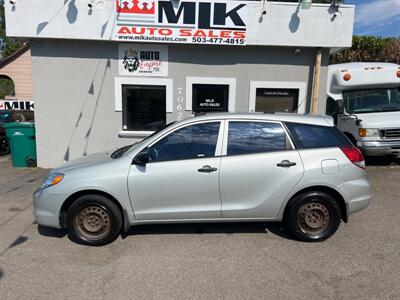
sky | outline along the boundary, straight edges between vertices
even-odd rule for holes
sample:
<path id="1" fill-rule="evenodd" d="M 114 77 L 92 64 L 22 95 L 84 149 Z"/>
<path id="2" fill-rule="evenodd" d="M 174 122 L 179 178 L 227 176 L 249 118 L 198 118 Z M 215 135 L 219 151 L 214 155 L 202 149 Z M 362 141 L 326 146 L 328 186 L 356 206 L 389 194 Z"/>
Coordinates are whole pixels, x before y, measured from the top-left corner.
<path id="1" fill-rule="evenodd" d="M 369 35 L 387 37 L 400 37 L 400 0 L 346 0 L 346 4 L 356 4 L 356 16 L 354 34 L 359 35 Z"/>

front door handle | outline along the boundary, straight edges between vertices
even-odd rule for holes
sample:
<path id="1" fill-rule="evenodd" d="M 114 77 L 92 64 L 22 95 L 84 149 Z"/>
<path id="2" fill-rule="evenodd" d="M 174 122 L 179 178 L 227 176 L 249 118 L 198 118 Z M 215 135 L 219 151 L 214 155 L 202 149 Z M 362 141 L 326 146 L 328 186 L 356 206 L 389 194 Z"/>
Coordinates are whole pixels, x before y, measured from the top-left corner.
<path id="1" fill-rule="evenodd" d="M 295 162 L 291 162 L 288 160 L 283 160 L 282 162 L 277 164 L 278 167 L 289 168 L 297 165 L 296 164 Z"/>
<path id="2" fill-rule="evenodd" d="M 208 165 L 205 166 L 200 169 L 198 169 L 198 172 L 203 173 L 209 173 L 216 172 L 217 170 L 217 168 L 214 168 Z"/>

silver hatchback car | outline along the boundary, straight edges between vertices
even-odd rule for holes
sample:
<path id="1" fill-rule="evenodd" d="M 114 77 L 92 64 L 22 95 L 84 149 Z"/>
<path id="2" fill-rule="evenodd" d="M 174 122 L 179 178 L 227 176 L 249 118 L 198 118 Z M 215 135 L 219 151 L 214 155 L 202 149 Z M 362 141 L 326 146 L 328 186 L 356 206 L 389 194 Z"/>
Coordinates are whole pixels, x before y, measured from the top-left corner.
<path id="1" fill-rule="evenodd" d="M 349 215 L 367 207 L 370 202 L 370 185 L 366 178 L 364 158 L 358 149 L 334 127 L 332 118 L 324 116 L 306 116 L 287 114 L 213 114 L 192 118 L 171 124 L 139 143 L 110 152 L 91 155 L 65 164 L 51 171 L 34 195 L 34 215 L 38 224 L 56 228 L 67 228 L 70 235 L 75 241 L 91 245 L 103 245 L 114 241 L 122 231 L 127 231 L 131 225 L 151 223 L 284 221 L 294 235 L 304 241 L 323 241 L 335 233 L 341 221 L 348 222 Z"/>

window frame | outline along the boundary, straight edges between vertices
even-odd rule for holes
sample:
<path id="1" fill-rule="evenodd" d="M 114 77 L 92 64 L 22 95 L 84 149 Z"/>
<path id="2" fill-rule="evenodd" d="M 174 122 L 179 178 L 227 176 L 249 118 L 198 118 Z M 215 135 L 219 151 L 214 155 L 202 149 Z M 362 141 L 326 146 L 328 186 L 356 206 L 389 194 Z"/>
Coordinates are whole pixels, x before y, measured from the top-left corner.
<path id="1" fill-rule="evenodd" d="M 231 113 L 235 112 L 236 90 L 236 78 L 218 77 L 186 77 L 186 111 L 193 111 L 193 85 L 228 85 L 229 87 L 228 108 L 228 112 Z"/>
<path id="2" fill-rule="evenodd" d="M 271 120 L 253 119 L 230 119 L 226 121 L 224 136 L 224 140 L 222 150 L 222 157 L 231 157 L 240 156 L 255 155 L 266 154 L 287 151 L 295 151 L 296 149 L 295 145 L 289 132 L 284 123 L 285 122 Z M 286 148 L 288 149 L 283 150 L 269 151 L 253 153 L 240 154 L 232 155 L 228 155 L 229 130 L 230 126 L 230 122 L 236 122 L 259 123 L 267 123 L 272 124 L 270 123 L 278 124 L 282 127 L 286 135 Z"/>
<path id="3" fill-rule="evenodd" d="M 121 112 L 121 119 L 122 117 L 122 109 L 123 111 L 122 102 L 122 86 L 125 85 L 148 86 L 165 86 L 166 90 L 166 115 L 169 113 L 173 113 L 173 79 L 153 78 L 146 78 L 124 77 L 115 77 L 114 81 L 115 85 L 115 112 Z M 131 131 L 123 130 L 122 125 L 121 126 L 122 130 L 118 133 L 120 137 L 145 137 L 155 132 L 156 131 L 137 130 Z M 166 117 L 167 123 L 168 123 L 167 115 Z"/>
<path id="4" fill-rule="evenodd" d="M 298 96 L 298 105 L 297 114 L 306 114 L 307 96 L 307 82 L 294 82 L 272 81 L 250 81 L 249 104 L 249 112 L 255 112 L 256 105 L 256 101 L 257 89 L 261 88 L 270 89 L 299 89 Z"/>
<path id="5" fill-rule="evenodd" d="M 171 134 L 172 134 L 178 130 L 191 126 L 200 124 L 213 123 L 220 123 L 220 124 L 214 156 L 210 157 L 199 157 L 187 159 L 166 160 L 160 161 L 153 161 L 148 163 L 150 164 L 163 163 L 168 162 L 172 162 L 192 160 L 208 159 L 217 158 L 222 156 L 222 151 L 224 134 L 225 130 L 225 121 L 220 119 L 216 119 L 212 120 L 207 120 L 197 121 L 181 125 L 172 129 L 153 141 L 140 151 L 139 153 L 145 150 L 150 148 L 157 143 Z"/>

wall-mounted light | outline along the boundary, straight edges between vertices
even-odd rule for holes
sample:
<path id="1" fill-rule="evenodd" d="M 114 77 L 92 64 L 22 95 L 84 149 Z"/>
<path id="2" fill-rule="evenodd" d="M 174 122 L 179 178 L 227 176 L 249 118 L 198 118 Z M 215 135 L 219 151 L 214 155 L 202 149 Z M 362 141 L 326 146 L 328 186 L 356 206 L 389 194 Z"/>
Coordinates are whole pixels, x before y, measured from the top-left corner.
<path id="1" fill-rule="evenodd" d="M 300 48 L 296 48 L 294 51 L 294 55 L 297 56 L 302 52 Z"/>
<path id="2" fill-rule="evenodd" d="M 90 16 L 93 12 L 93 9 L 104 9 L 105 7 L 105 1 L 103 0 L 90 0 L 88 3 L 89 10 L 89 14 Z"/>
<path id="3" fill-rule="evenodd" d="M 301 8 L 304 9 L 310 9 L 310 8 L 312 4 L 312 0 L 302 0 L 301 3 Z"/>

